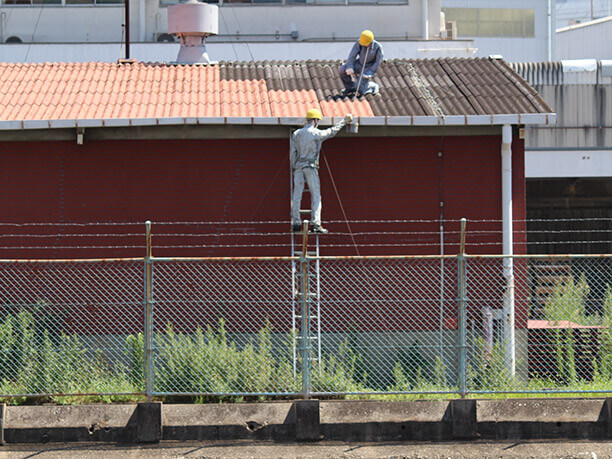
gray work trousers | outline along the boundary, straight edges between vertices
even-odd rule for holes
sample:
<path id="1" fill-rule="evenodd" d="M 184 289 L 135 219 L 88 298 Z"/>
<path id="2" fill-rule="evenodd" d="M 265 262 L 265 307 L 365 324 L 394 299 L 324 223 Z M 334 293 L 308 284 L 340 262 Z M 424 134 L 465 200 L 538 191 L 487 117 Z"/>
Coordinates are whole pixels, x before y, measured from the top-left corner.
<path id="1" fill-rule="evenodd" d="M 313 225 L 321 225 L 321 211 L 322 207 L 320 189 L 320 182 L 317 169 L 313 167 L 298 167 L 294 172 L 294 186 L 293 193 L 292 216 L 292 223 L 295 224 L 301 223 L 300 209 L 303 191 L 305 182 L 307 182 L 311 197 L 311 221 Z"/>

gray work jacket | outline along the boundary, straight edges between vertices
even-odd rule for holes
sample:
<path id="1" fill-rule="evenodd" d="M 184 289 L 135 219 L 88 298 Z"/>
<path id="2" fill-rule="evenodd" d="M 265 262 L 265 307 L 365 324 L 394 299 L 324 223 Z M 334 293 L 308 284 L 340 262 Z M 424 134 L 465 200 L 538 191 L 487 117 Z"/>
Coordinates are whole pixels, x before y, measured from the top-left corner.
<path id="1" fill-rule="evenodd" d="M 382 62 L 384 56 L 382 46 L 377 41 L 373 40 L 369 47 L 363 46 L 356 42 L 350 52 L 347 62 L 347 68 L 353 68 L 357 74 L 363 73 L 365 77 L 373 77 Z M 367 55 L 367 62 L 364 63 Z"/>
<path id="2" fill-rule="evenodd" d="M 303 127 L 293 132 L 290 138 L 290 154 L 291 166 L 293 170 L 300 168 L 307 167 L 318 168 L 320 151 L 323 141 L 333 137 L 339 132 L 342 127 L 346 125 L 346 121 L 343 119 L 335 125 L 322 131 L 311 124 L 307 124 Z"/>

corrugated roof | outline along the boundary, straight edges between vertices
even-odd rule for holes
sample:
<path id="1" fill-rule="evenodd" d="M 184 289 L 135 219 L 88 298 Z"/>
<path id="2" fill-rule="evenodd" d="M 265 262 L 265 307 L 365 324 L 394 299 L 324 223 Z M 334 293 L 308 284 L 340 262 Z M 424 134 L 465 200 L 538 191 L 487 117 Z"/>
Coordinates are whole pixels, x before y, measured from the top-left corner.
<path id="1" fill-rule="evenodd" d="M 427 60 L 397 60 L 385 61 L 374 78 L 380 85 L 380 94 L 348 99 L 341 94 L 342 84 L 338 76 L 340 61 L 224 62 L 214 65 L 174 65 L 155 63 L 47 63 L 39 64 L 17 63 L 0 63 L 0 121 L 170 118 L 181 117 L 302 117 L 308 108 L 319 107 L 325 117 L 343 116 L 347 111 L 361 117 L 435 116 L 552 113 L 551 108 L 524 80 L 503 61 L 477 58 L 471 59 L 446 58 Z"/>
<path id="2" fill-rule="evenodd" d="M 561 62 L 530 62 L 522 63 L 510 63 L 511 68 L 516 72 L 531 85 L 561 85 L 564 81 L 564 76 L 563 67 Z"/>

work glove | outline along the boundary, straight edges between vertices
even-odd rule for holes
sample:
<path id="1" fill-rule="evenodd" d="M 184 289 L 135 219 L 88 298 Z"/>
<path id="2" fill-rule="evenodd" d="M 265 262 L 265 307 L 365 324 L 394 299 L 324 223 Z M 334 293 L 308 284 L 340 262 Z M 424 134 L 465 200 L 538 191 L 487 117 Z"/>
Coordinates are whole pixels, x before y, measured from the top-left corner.
<path id="1" fill-rule="evenodd" d="M 350 114 L 345 115 L 344 119 L 347 124 L 350 124 L 353 120 L 353 115 L 349 113 Z"/>
<path id="2" fill-rule="evenodd" d="M 353 68 L 347 68 L 346 70 L 346 74 L 351 76 L 355 73 Z"/>

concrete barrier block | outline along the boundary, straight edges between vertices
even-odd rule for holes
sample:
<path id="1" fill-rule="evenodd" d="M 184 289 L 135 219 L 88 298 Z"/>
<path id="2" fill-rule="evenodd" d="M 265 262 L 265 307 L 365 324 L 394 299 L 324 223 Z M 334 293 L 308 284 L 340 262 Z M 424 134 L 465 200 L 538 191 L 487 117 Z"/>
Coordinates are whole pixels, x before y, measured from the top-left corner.
<path id="1" fill-rule="evenodd" d="M 477 417 L 476 400 L 466 399 L 451 400 L 452 433 L 454 438 L 461 439 L 469 439 L 478 437 Z"/>
<path id="2" fill-rule="evenodd" d="M 321 426 L 321 432 L 325 440 L 378 442 L 378 441 L 445 441 L 452 439 L 451 422 L 451 415 L 448 401 L 423 400 L 411 402 L 350 401 L 349 401 L 323 401 L 320 406 Z"/>
<path id="3" fill-rule="evenodd" d="M 599 399 L 544 398 L 540 399 L 480 400 L 477 405 L 479 435 L 483 438 L 512 439 L 566 438 L 605 438 L 607 434 L 607 404 L 605 400 Z"/>
<path id="4" fill-rule="evenodd" d="M 91 441 L 130 442 L 133 437 L 128 431 L 127 426 L 137 407 L 134 403 L 124 405 L 73 405 L 51 406 L 6 406 L 5 416 L 3 420 L 4 435 L 6 443 L 31 443 Z"/>
<path id="5" fill-rule="evenodd" d="M 5 444 L 4 433 L 4 423 L 6 411 L 6 404 L 4 403 L 0 403 L 0 445 L 4 445 Z"/>
<path id="6" fill-rule="evenodd" d="M 294 402 L 296 438 L 297 441 L 319 441 L 321 438 L 320 415 L 320 405 L 318 400 L 299 400 Z"/>
<path id="7" fill-rule="evenodd" d="M 295 411 L 292 402 L 265 402 L 263 403 L 223 404 L 184 405 L 164 405 L 163 414 L 163 440 L 195 440 L 199 441 L 210 440 L 244 439 L 259 440 L 286 440 L 295 436 Z"/>
<path id="8" fill-rule="evenodd" d="M 612 397 L 607 397 L 605 400 L 603 410 L 605 414 L 605 421 L 607 437 L 612 439 Z"/>
<path id="9" fill-rule="evenodd" d="M 146 403 L 138 403 L 133 416 L 128 423 L 128 429 L 133 437 L 133 441 L 137 443 L 152 443 L 159 442 L 162 437 L 162 402 L 148 402 Z"/>

